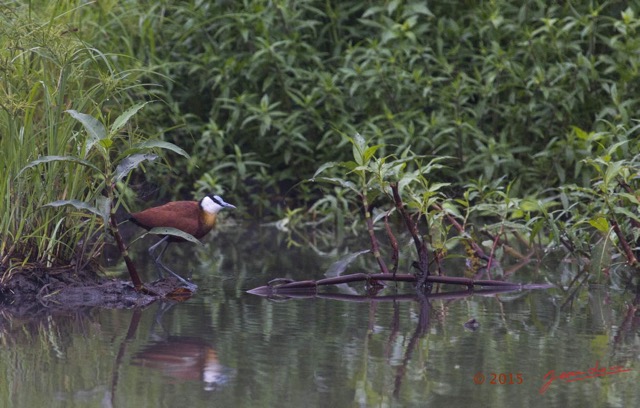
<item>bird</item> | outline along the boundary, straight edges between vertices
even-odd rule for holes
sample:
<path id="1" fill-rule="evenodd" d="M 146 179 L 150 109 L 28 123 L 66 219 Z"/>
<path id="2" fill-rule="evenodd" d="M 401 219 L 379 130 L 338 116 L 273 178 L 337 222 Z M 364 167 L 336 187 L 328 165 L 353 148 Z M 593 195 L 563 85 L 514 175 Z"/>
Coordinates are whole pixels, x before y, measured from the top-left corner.
<path id="1" fill-rule="evenodd" d="M 175 382 L 201 380 L 204 384 L 203 388 L 207 391 L 219 389 L 228 383 L 235 374 L 235 369 L 224 366 L 219 362 L 218 351 L 211 345 L 199 338 L 179 336 L 169 336 L 168 338 L 156 340 L 151 342 L 133 356 L 131 364 L 157 370 Z"/>
<path id="2" fill-rule="evenodd" d="M 180 230 L 200 239 L 209 233 L 215 226 L 218 212 L 226 208 L 235 209 L 235 206 L 226 202 L 218 195 L 208 194 L 199 201 L 174 201 L 156 207 L 152 207 L 139 212 L 130 214 L 129 220 L 147 230 L 159 227 L 171 227 Z M 165 235 L 161 240 L 149 247 L 148 251 L 159 270 L 162 269 L 168 272 L 187 285 L 191 286 L 192 284 L 163 264 L 161 258 L 168 247 L 172 242 L 186 241 L 178 236 Z M 158 255 L 154 257 L 155 250 L 165 242 L 167 243 Z"/>

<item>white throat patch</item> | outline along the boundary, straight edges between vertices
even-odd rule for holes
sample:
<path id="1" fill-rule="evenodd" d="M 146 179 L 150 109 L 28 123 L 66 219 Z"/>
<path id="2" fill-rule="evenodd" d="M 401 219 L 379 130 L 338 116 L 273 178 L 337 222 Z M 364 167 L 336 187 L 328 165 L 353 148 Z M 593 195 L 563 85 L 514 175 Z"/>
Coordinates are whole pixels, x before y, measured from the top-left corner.
<path id="1" fill-rule="evenodd" d="M 217 214 L 218 212 L 224 208 L 224 207 L 213 201 L 210 197 L 206 196 L 201 202 L 202 208 L 205 212 L 213 214 Z"/>

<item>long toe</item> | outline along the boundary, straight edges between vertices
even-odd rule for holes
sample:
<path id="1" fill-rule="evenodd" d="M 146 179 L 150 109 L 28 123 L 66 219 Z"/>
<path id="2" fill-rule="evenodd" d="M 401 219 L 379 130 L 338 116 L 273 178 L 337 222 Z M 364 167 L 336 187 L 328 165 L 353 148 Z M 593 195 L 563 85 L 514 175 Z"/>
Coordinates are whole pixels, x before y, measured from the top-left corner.
<path id="1" fill-rule="evenodd" d="M 165 271 L 169 273 L 184 284 L 191 289 L 194 289 L 198 286 L 193 283 L 187 280 L 166 266 L 161 263 L 159 263 L 160 267 Z"/>

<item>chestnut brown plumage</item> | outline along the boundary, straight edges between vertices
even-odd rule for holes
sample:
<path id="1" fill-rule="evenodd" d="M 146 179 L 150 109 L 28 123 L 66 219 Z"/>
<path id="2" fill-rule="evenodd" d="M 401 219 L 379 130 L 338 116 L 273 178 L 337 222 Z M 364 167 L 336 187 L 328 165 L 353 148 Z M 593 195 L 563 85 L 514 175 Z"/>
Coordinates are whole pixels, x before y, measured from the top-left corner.
<path id="1" fill-rule="evenodd" d="M 216 219 L 216 214 L 208 214 L 201 210 L 199 203 L 196 201 L 178 201 L 174 202 L 170 202 L 161 206 L 147 209 L 143 211 L 131 214 L 131 220 L 138 225 L 148 230 L 157 227 L 170 227 L 175 228 L 190 234 L 199 239 L 206 235 L 214 227 Z M 179 237 L 172 237 L 172 241 L 179 239 Z"/>
<path id="2" fill-rule="evenodd" d="M 212 230 L 215 225 L 218 212 L 225 208 L 234 208 L 236 207 L 226 202 L 218 195 L 208 195 L 199 201 L 176 201 L 131 214 L 130 220 L 143 228 L 148 230 L 159 227 L 170 227 L 178 229 L 191 235 L 198 239 L 203 237 Z M 161 240 L 149 248 L 149 254 L 153 257 L 154 250 L 163 243 L 167 241 L 166 245 L 154 259 L 157 266 L 173 275 L 185 283 L 192 285 L 161 262 L 161 257 L 171 242 L 179 242 L 185 240 L 176 236 L 165 235 Z"/>

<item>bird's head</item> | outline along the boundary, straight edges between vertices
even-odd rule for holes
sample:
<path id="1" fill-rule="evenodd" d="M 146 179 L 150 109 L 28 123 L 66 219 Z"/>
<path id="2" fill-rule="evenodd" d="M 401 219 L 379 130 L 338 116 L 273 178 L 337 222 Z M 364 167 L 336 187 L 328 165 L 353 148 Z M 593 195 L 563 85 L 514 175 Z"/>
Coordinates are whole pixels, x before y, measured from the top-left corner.
<path id="1" fill-rule="evenodd" d="M 236 207 L 233 205 L 225 202 L 221 197 L 217 195 L 209 194 L 203 198 L 200 202 L 200 206 L 202 210 L 208 213 L 216 214 L 220 211 L 225 208 L 235 209 Z"/>

